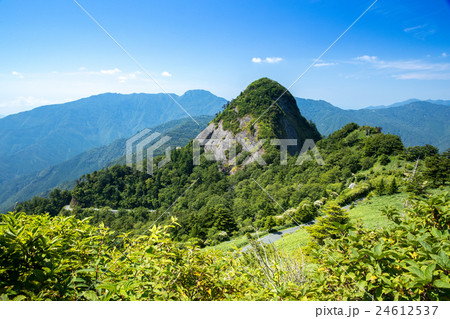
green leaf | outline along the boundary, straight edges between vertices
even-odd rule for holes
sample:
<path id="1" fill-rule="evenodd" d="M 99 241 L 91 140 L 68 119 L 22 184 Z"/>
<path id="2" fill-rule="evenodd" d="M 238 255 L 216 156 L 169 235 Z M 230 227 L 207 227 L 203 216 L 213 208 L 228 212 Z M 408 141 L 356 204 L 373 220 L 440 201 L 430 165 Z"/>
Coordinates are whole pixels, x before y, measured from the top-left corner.
<path id="1" fill-rule="evenodd" d="M 410 259 L 407 259 L 404 261 L 414 267 L 418 267 L 416 268 L 420 267 L 418 265 L 414 260 Z"/>
<path id="2" fill-rule="evenodd" d="M 432 281 L 433 273 L 434 269 L 435 271 L 436 265 L 435 263 L 428 265 L 425 270 L 425 275 L 428 281 Z"/>
<path id="3" fill-rule="evenodd" d="M 23 295 L 17 295 L 19 296 L 14 297 L 13 301 L 21 301 L 27 299 L 27 297 Z"/>
<path id="4" fill-rule="evenodd" d="M 442 237 L 442 233 L 434 227 L 433 227 L 431 231 L 431 234 L 438 239 L 440 239 Z"/>
<path id="5" fill-rule="evenodd" d="M 96 286 L 97 289 L 104 289 L 109 291 L 110 292 L 115 292 L 117 290 L 115 285 L 111 283 L 102 283 Z"/>
<path id="6" fill-rule="evenodd" d="M 439 255 L 441 258 L 443 262 L 446 266 L 446 267 L 450 267 L 450 261 L 445 251 L 441 250 L 439 254 Z"/>
<path id="7" fill-rule="evenodd" d="M 380 243 L 381 244 L 377 244 L 374 248 L 375 256 L 380 257 L 382 253 L 383 247 L 384 246 Z"/>
<path id="8" fill-rule="evenodd" d="M 422 240 L 419 241 L 420 243 L 427 251 L 431 251 L 431 246 L 429 244 Z"/>
<path id="9" fill-rule="evenodd" d="M 412 266 L 407 268 L 409 271 L 422 279 L 426 279 L 425 276 L 425 275 L 418 267 Z"/>
<path id="10" fill-rule="evenodd" d="M 450 289 L 450 283 L 448 283 L 442 280 L 439 279 L 434 281 L 434 286 L 438 288 Z"/>

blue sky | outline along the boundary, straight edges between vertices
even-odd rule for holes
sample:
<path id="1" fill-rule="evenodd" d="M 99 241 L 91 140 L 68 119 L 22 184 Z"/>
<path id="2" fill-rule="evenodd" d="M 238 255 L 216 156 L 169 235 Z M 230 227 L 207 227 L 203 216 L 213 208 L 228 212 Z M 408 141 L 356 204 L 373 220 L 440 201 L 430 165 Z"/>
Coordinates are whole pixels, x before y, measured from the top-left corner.
<path id="1" fill-rule="evenodd" d="M 335 0 L 257 1 L 211 0 L 199 1 L 77 0 L 167 91 L 181 94 L 187 90 L 202 88 L 228 99 L 235 97 L 251 82 L 263 76 L 270 77 L 287 87 L 375 0 Z M 344 108 L 358 108 L 372 105 L 389 104 L 410 98 L 429 99 L 450 99 L 450 2 L 446 0 L 420 1 L 403 1 L 379 0 L 368 13 L 337 42 L 310 71 L 291 88 L 291 92 L 298 97 L 322 99 Z M 137 92 L 162 92 L 107 35 L 71 0 L 0 0 L 0 114 L 9 114 L 45 104 L 57 103 L 106 92 L 132 93 Z"/>

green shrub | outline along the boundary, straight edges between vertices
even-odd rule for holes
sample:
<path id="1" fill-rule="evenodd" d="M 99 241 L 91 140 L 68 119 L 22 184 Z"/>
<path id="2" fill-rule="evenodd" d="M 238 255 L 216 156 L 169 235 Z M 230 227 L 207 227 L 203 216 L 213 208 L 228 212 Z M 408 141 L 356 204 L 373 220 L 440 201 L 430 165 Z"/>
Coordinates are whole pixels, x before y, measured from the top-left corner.
<path id="1" fill-rule="evenodd" d="M 107 244 L 109 238 L 112 234 L 104 227 L 95 227 L 89 224 L 88 220 L 78 220 L 72 217 L 51 217 L 47 215 L 28 216 L 22 213 L 3 215 L 0 230 L 0 296 L 2 300 L 170 300 L 264 300 L 278 298 L 269 290 L 257 284 L 253 278 L 261 276 L 260 269 L 243 269 L 236 258 L 224 253 L 212 251 L 201 251 L 193 246 L 174 243 L 168 236 L 169 225 L 163 228 L 154 226 L 149 236 L 141 236 L 132 240 L 124 237 L 123 247 L 114 247 Z"/>
<path id="2" fill-rule="evenodd" d="M 386 154 L 382 154 L 379 158 L 379 160 L 380 164 L 384 166 L 390 163 L 389 155 L 388 157 Z"/>
<path id="3" fill-rule="evenodd" d="M 402 213 L 396 209 L 387 209 L 383 212 L 396 225 L 392 228 L 386 229 L 370 230 L 359 227 L 333 240 L 326 238 L 324 246 L 317 246 L 313 254 L 317 261 L 317 269 L 311 272 L 311 280 L 304 288 L 305 294 L 309 299 L 317 300 L 450 300 L 450 232 L 448 228 L 450 221 L 450 203 L 448 194 L 431 197 L 425 200 L 414 200 L 410 208 L 404 209 Z"/>

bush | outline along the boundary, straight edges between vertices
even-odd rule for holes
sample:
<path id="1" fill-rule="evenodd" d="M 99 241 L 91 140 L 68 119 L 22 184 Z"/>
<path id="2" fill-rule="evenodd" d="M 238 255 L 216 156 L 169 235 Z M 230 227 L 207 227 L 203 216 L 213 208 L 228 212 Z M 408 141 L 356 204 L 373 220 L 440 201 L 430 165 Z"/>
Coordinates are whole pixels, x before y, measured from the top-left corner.
<path id="1" fill-rule="evenodd" d="M 326 239 L 324 245 L 315 249 L 313 253 L 317 261 L 317 270 L 311 272 L 311 281 L 304 287 L 305 295 L 309 298 L 315 300 L 444 300 L 450 300 L 450 233 L 448 227 L 450 223 L 450 203 L 448 194 L 431 197 L 425 200 L 413 200 L 411 208 L 405 209 L 401 212 L 396 209 L 386 209 L 382 212 L 395 224 L 394 228 L 371 230 L 359 227 L 334 240 Z"/>
<path id="2" fill-rule="evenodd" d="M 439 151 L 437 148 L 431 145 L 428 144 L 424 146 L 418 146 L 410 147 L 406 148 L 405 153 L 406 160 L 411 161 L 416 161 L 418 158 L 423 160 L 424 159 L 430 156 L 433 156 L 438 155 Z"/>
<path id="3" fill-rule="evenodd" d="M 380 196 L 384 194 L 385 190 L 385 185 L 384 180 L 382 177 L 376 185 L 375 190 L 378 196 L 379 194 Z"/>
<path id="4" fill-rule="evenodd" d="M 331 238 L 335 239 L 345 234 L 348 228 L 347 228 L 349 221 L 348 213 L 343 210 L 339 206 L 331 204 L 324 211 L 325 216 L 319 217 L 314 225 L 307 228 L 306 229 L 313 241 L 309 243 L 311 248 L 317 245 L 323 245 L 326 238 Z"/>
<path id="5" fill-rule="evenodd" d="M 375 163 L 375 159 L 371 157 L 364 157 L 360 159 L 361 167 L 362 170 L 366 170 L 372 168 Z"/>
<path id="6" fill-rule="evenodd" d="M 292 217 L 296 222 L 301 223 L 305 223 L 309 222 L 313 220 L 317 217 L 318 213 L 318 210 L 315 204 L 314 206 L 309 200 L 305 200 L 300 203 L 300 204 L 296 209 Z"/>
<path id="7" fill-rule="evenodd" d="M 259 269 L 242 269 L 237 259 L 227 254 L 214 251 L 201 251 L 197 248 L 188 244 L 183 245 L 172 242 L 168 234 L 169 228 L 175 226 L 153 227 L 150 235 L 132 239 L 124 238 L 122 247 L 114 247 L 106 244 L 111 234 L 107 228 L 91 226 L 87 219 L 81 221 L 72 217 L 28 216 L 22 213 L 3 215 L 0 229 L 0 299 L 5 300 L 204 300 L 264 300 L 278 298 L 269 290 L 255 283 L 254 279 L 262 276 Z"/>
<path id="8" fill-rule="evenodd" d="M 394 194 L 398 192 L 398 186 L 395 178 L 393 178 L 389 184 L 386 191 L 388 195 L 390 195 Z"/>
<path id="9" fill-rule="evenodd" d="M 395 135 L 387 134 L 377 134 L 372 136 L 367 139 L 364 148 L 364 152 L 366 156 L 379 156 L 384 154 L 387 155 L 397 155 L 404 152 L 404 147 L 399 137 Z"/>
<path id="10" fill-rule="evenodd" d="M 388 156 L 385 154 L 384 154 L 380 156 L 379 159 L 380 164 L 384 166 L 390 163 L 390 161 L 389 156 Z"/>
<path id="11" fill-rule="evenodd" d="M 266 219 L 265 223 L 265 227 L 263 227 L 267 230 L 271 230 L 274 226 L 275 228 L 276 224 L 275 220 L 273 216 L 268 216 Z"/>
<path id="12" fill-rule="evenodd" d="M 432 185 L 436 187 L 439 186 L 444 185 L 449 182 L 450 174 L 450 160 L 449 156 L 444 154 L 445 155 L 437 155 L 429 157 L 425 160 L 425 166 L 424 177 L 431 182 Z"/>
<path id="13" fill-rule="evenodd" d="M 347 189 L 340 194 L 336 201 L 338 205 L 343 206 L 351 203 L 352 202 L 365 196 L 371 191 L 372 187 L 370 183 L 360 183 L 358 186 L 353 189 Z"/>

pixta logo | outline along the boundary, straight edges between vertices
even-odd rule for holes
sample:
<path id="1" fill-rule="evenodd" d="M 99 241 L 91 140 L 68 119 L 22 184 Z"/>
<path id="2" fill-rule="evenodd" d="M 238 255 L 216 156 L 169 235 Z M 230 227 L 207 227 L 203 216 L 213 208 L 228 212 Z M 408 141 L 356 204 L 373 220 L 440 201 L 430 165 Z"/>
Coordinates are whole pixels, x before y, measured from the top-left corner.
<path id="1" fill-rule="evenodd" d="M 206 152 L 203 153 L 206 159 L 210 161 L 225 162 L 234 165 L 236 164 L 236 159 L 239 155 L 237 149 L 240 145 L 241 153 L 246 152 L 246 157 L 242 163 L 256 162 L 260 165 L 267 165 L 262 156 L 264 152 L 263 145 L 267 140 L 263 139 L 258 141 L 251 141 L 243 139 L 201 138 L 196 138 L 193 142 L 193 165 L 200 165 L 201 148 Z M 313 139 L 305 139 L 295 162 L 295 165 L 301 165 L 306 161 L 314 161 L 319 165 L 326 165 Z M 288 146 L 297 146 L 298 139 L 270 139 L 268 142 L 272 145 L 279 147 L 280 155 L 280 165 L 288 165 Z"/>
<path id="2" fill-rule="evenodd" d="M 126 162 L 127 166 L 137 168 L 135 169 L 142 172 L 146 171 L 149 175 L 153 175 L 153 159 L 156 151 L 162 147 L 166 143 L 171 140 L 171 137 L 160 134 L 162 133 L 156 132 L 152 133 L 151 130 L 147 128 L 128 139 L 126 143 Z M 171 148 L 169 145 L 165 150 L 165 158 L 157 164 L 159 169 L 171 160 Z M 146 168 L 144 168 L 144 160 L 146 158 L 147 162 Z"/>
<path id="3" fill-rule="evenodd" d="M 241 161 L 243 166 L 255 162 L 261 165 L 267 165 L 262 156 L 264 153 L 263 144 L 268 140 L 252 141 L 254 142 L 232 139 L 203 139 L 197 138 L 193 140 L 193 166 L 200 165 L 201 149 L 204 148 L 203 156 L 209 161 L 225 162 L 232 166 L 237 165 L 236 160 L 241 154 L 243 157 Z M 165 144 L 173 138 L 157 132 L 152 133 L 150 129 L 145 129 L 127 140 L 126 145 L 126 165 L 142 172 L 146 171 L 149 175 L 153 175 L 153 171 L 154 163 L 153 159 L 155 155 L 166 155 L 160 162 L 159 160 L 157 167 L 160 168 L 171 161 L 171 147 L 167 146 L 164 151 L 156 153 Z M 304 142 L 295 162 L 295 165 L 300 165 L 307 161 L 315 161 L 319 165 L 325 164 L 317 147 L 312 139 L 307 139 Z M 270 139 L 270 144 L 279 147 L 280 155 L 280 165 L 287 165 L 288 146 L 297 146 L 297 139 Z M 146 167 L 143 166 L 146 159 Z"/>

